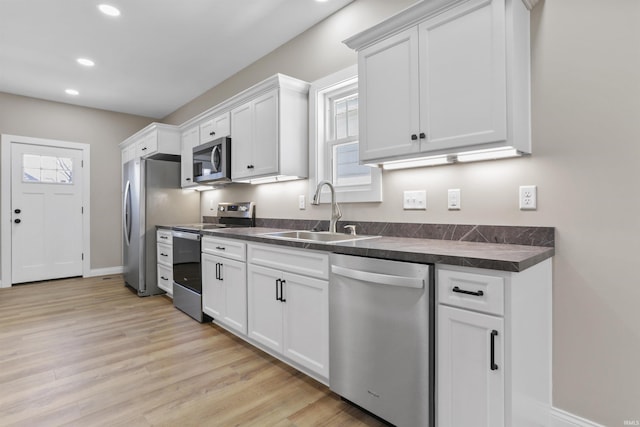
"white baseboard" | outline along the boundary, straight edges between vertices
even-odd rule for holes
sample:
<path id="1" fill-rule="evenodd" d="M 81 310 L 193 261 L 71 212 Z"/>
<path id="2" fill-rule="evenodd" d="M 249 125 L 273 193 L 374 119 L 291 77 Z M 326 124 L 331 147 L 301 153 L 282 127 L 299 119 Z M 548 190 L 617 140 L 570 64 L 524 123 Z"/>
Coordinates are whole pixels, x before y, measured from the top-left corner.
<path id="1" fill-rule="evenodd" d="M 117 274 L 122 274 L 123 272 L 123 268 L 122 266 L 118 266 L 116 267 L 112 267 L 96 269 L 91 269 L 89 273 L 86 277 L 92 277 Z"/>
<path id="2" fill-rule="evenodd" d="M 605 426 L 575 415 L 560 409 L 552 407 L 551 412 L 552 427 L 605 427 Z"/>

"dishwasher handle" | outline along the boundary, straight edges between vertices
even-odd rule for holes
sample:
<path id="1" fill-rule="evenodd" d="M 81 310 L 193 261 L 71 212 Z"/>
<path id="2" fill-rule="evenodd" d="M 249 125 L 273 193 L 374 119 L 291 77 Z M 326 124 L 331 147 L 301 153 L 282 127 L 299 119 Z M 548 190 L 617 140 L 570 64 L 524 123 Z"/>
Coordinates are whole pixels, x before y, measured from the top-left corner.
<path id="1" fill-rule="evenodd" d="M 400 276 L 376 273 L 358 270 L 354 270 L 335 265 L 332 265 L 332 273 L 338 275 L 362 281 L 379 284 L 393 286 L 406 287 L 420 289 L 424 288 L 425 284 L 425 279 L 421 278 Z"/>

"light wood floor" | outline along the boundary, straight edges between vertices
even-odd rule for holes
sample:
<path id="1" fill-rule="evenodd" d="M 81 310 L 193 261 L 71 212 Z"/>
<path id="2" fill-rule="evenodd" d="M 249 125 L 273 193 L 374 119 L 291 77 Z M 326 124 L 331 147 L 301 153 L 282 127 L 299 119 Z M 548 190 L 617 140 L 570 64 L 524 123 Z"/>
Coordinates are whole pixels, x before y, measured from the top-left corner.
<path id="1" fill-rule="evenodd" d="M 326 387 L 212 324 L 199 324 L 173 307 L 170 299 L 163 296 L 140 298 L 124 287 L 120 275 L 86 279 L 72 279 L 24 285 L 0 290 L 0 426 L 240 426 L 381 426 L 378 421 L 341 400 Z"/>

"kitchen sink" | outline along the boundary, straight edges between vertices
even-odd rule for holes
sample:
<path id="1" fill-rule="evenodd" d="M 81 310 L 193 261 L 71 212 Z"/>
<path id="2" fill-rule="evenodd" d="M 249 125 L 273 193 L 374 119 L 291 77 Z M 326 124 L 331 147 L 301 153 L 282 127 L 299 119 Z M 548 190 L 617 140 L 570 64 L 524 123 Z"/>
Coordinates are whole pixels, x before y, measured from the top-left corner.
<path id="1" fill-rule="evenodd" d="M 288 240 L 321 243 L 335 243 L 346 242 L 377 238 L 381 236 L 359 235 L 352 235 L 340 233 L 336 233 L 317 231 L 285 231 L 281 232 L 275 232 L 262 234 L 266 237 Z"/>

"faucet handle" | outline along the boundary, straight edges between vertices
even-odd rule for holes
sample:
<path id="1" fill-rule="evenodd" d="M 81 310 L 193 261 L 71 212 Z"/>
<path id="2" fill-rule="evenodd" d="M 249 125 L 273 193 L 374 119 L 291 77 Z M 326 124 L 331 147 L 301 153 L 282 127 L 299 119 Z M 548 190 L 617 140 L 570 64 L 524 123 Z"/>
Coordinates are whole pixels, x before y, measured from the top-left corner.
<path id="1" fill-rule="evenodd" d="M 344 228 L 346 231 L 347 229 L 349 230 L 349 234 L 353 236 L 356 236 L 356 225 L 345 225 Z"/>

